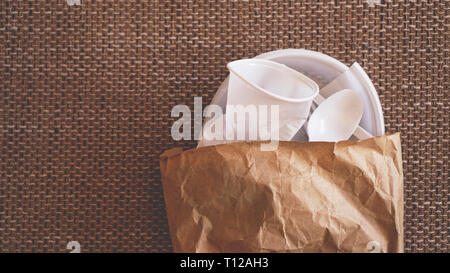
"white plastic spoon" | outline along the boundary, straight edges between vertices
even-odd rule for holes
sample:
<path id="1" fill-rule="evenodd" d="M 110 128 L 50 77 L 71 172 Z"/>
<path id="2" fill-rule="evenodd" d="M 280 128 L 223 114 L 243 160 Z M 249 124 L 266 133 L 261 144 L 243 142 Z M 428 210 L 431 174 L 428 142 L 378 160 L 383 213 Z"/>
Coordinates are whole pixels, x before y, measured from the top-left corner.
<path id="1" fill-rule="evenodd" d="M 372 137 L 367 131 L 358 126 L 363 114 L 363 103 L 359 96 L 355 91 L 348 89 L 344 89 L 325 99 L 319 95 L 316 97 L 315 102 L 319 105 L 313 113 L 308 121 L 307 130 L 309 141 L 321 141 L 336 142 L 349 139 L 353 134 L 359 139 L 364 139 Z"/>
<path id="2" fill-rule="evenodd" d="M 373 135 L 360 126 L 358 125 L 353 133 L 353 134 L 357 139 L 362 140 L 366 139 L 374 137 L 373 136 Z M 325 98 L 319 94 L 315 97 L 314 102 L 314 103 L 318 105 L 322 103 L 326 98 Z M 315 110 L 316 106 L 315 108 L 313 104 L 312 109 Z"/>

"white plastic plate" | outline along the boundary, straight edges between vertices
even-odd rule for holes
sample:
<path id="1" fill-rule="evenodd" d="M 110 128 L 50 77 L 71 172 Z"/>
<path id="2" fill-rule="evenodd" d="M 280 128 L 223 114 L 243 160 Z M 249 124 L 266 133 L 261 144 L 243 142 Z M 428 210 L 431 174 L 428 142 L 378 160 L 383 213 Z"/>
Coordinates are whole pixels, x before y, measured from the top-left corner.
<path id="1" fill-rule="evenodd" d="M 321 88 L 325 86 L 343 73 L 350 69 L 349 67 L 337 60 L 327 55 L 318 52 L 302 49 L 283 49 L 269 52 L 256 56 L 255 58 L 267 59 L 284 64 L 306 75 L 315 81 Z M 379 136 L 385 133 L 383 113 L 378 95 L 370 79 L 361 66 L 355 63 L 352 67 L 353 73 L 358 81 L 357 87 L 353 86 L 354 90 L 359 93 L 364 104 L 364 113 L 359 125 L 375 136 Z M 228 76 L 220 86 L 216 94 L 210 103 L 220 105 L 225 111 L 227 97 L 228 81 Z M 300 133 L 292 140 L 301 142 L 306 141 L 305 134 Z M 325 97 L 332 95 L 328 93 Z"/>

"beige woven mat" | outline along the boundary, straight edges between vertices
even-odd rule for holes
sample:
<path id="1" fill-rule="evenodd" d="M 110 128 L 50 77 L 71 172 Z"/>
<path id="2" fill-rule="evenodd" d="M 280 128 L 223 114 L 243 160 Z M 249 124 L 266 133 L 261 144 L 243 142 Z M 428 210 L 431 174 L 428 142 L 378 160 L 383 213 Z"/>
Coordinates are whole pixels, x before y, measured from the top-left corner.
<path id="1" fill-rule="evenodd" d="M 170 137 L 170 111 L 175 104 L 193 105 L 193 96 L 202 96 L 204 105 L 208 104 L 227 72 L 225 64 L 229 61 L 283 48 L 305 48 L 325 53 L 347 64 L 358 61 L 368 73 L 377 88 L 385 115 L 386 132 L 402 132 L 405 175 L 405 250 L 411 252 L 447 252 L 449 243 L 448 200 L 448 104 L 449 0 L 406 1 L 231 1 L 81 1 L 81 5 L 69 6 L 66 0 L 50 1 L 4 1 L 0 3 L 0 251 L 52 251 L 64 252 L 69 241 L 78 241 L 83 251 L 169 252 L 171 247 L 161 187 L 158 160 L 161 152 L 177 145 Z M 184 142 L 185 149 L 195 146 L 193 142 Z"/>

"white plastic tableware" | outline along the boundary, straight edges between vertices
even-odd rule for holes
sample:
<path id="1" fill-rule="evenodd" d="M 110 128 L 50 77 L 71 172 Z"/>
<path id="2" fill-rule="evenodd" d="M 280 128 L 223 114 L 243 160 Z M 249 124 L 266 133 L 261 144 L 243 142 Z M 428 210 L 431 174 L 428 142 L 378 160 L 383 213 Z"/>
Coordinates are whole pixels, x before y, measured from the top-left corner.
<path id="1" fill-rule="evenodd" d="M 271 128 L 271 131 L 278 130 L 278 140 L 290 140 L 304 124 L 308 117 L 312 101 L 319 91 L 319 87 L 315 82 L 299 72 L 292 69 L 282 64 L 267 60 L 257 59 L 244 59 L 231 62 L 227 66 L 230 71 L 226 109 L 227 120 L 229 117 L 230 107 L 240 105 L 245 107 L 254 106 L 258 111 L 260 106 L 267 106 L 278 105 L 279 109 L 279 128 Z M 247 126 L 245 130 L 254 130 L 258 128 Z M 258 135 L 257 131 L 253 134 L 249 133 L 246 135 Z"/>
<path id="2" fill-rule="evenodd" d="M 254 58 L 269 60 L 283 64 L 306 75 L 317 83 L 321 89 L 327 89 L 323 96 L 326 97 L 342 89 L 348 88 L 358 92 L 364 103 L 364 113 L 360 123 L 361 127 L 367 130 L 367 132 L 375 136 L 379 136 L 385 133 L 383 113 L 377 92 L 372 82 L 361 66 L 356 63 L 349 67 L 338 60 L 332 57 L 322 53 L 304 49 L 283 49 L 264 53 Z M 229 76 L 227 77 L 218 88 L 210 104 L 219 105 L 225 112 L 226 106 Z M 305 126 L 291 139 L 291 141 L 303 142 L 308 140 Z M 203 140 L 199 142 L 204 146 L 212 145 L 210 141 Z M 352 77 L 348 77 L 349 73 Z"/>
<path id="3" fill-rule="evenodd" d="M 358 140 L 362 140 L 367 139 L 373 137 L 373 135 L 368 132 L 360 126 L 358 125 L 353 133 L 353 134 Z M 320 94 L 318 94 L 314 99 L 314 103 L 318 105 L 319 105 L 325 100 L 327 100 Z"/>
<path id="4" fill-rule="evenodd" d="M 355 130 L 357 128 L 363 114 L 364 109 L 362 100 L 355 91 L 349 89 L 345 89 L 332 95 L 323 101 L 316 109 L 311 116 L 308 122 L 307 131 L 309 137 L 309 141 L 319 141 L 336 142 L 349 139 Z"/>
<path id="5" fill-rule="evenodd" d="M 325 86 L 320 89 L 320 94 L 325 98 L 343 89 L 351 89 L 357 92 L 362 100 L 364 105 L 364 113 L 359 126 L 354 133 L 354 136 L 359 139 L 364 139 L 372 137 L 372 135 L 379 135 L 376 131 L 381 129 L 384 134 L 384 126 L 381 106 L 375 89 L 369 78 L 360 65 L 356 62 L 350 66 L 350 68 Z M 383 126 L 377 126 L 378 124 Z"/>

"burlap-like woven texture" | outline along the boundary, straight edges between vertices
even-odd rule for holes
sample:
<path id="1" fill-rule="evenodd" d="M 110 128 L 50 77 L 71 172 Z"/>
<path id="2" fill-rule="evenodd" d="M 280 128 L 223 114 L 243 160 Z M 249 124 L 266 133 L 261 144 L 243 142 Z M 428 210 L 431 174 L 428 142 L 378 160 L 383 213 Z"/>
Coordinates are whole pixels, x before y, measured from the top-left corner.
<path id="1" fill-rule="evenodd" d="M 81 5 L 69 6 L 65 0 L 51 1 L 18 1 L 4 0 L 0 4 L 0 252 L 65 252 L 68 241 L 79 241 L 82 252 L 171 252 L 171 248 L 159 170 L 159 154 L 174 146 L 195 147 L 195 141 L 174 142 L 169 133 L 174 119 L 169 116 L 172 106 L 184 103 L 193 109 L 193 96 L 202 96 L 204 106 L 208 104 L 227 73 L 226 62 L 282 48 L 303 48 L 323 52 L 349 65 L 355 61 L 359 62 L 373 81 L 379 95 L 384 113 L 387 132 L 402 132 L 405 185 L 405 251 L 410 252 L 447 252 L 449 243 L 448 202 L 448 50 L 449 2 L 444 0 L 406 1 L 383 0 L 325 1 L 81 1 Z"/>

